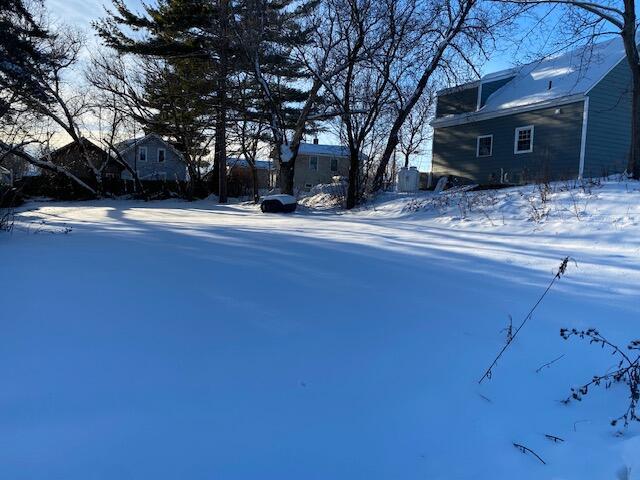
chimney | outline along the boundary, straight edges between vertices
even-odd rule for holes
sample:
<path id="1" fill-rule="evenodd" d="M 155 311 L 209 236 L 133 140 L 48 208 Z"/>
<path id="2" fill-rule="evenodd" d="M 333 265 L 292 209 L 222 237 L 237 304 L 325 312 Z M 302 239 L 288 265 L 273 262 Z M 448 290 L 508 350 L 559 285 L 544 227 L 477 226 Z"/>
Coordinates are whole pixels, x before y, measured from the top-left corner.
<path id="1" fill-rule="evenodd" d="M 318 138 L 314 138 L 313 140 L 313 144 L 316 145 L 320 142 L 319 141 Z"/>

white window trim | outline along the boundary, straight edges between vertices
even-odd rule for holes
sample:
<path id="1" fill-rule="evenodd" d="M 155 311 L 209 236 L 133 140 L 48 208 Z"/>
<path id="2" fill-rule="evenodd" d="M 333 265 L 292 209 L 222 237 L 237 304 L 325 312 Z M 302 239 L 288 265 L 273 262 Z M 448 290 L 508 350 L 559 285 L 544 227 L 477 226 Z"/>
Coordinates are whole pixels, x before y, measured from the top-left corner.
<path id="1" fill-rule="evenodd" d="M 578 178 L 582 180 L 584 172 L 585 154 L 587 135 L 588 118 L 589 106 L 589 98 L 590 97 L 586 96 L 584 101 L 583 110 L 583 116 L 581 138 L 581 145 L 579 161 L 579 173 Z"/>
<path id="2" fill-rule="evenodd" d="M 488 134 L 490 135 L 481 135 L 477 137 L 476 152 L 476 157 L 478 158 L 482 158 L 491 157 L 493 152 L 493 134 Z M 486 138 L 491 138 L 491 142 L 490 151 L 489 155 L 481 155 L 479 154 L 479 150 L 480 140 Z"/>
<path id="3" fill-rule="evenodd" d="M 157 151 L 157 163 L 166 163 L 166 149 L 164 148 L 158 148 Z M 160 159 L 160 153 L 161 151 L 164 152 L 164 160 L 161 162 Z"/>
<path id="4" fill-rule="evenodd" d="M 524 154 L 533 152 L 534 138 L 534 125 L 527 125 L 529 126 L 518 127 L 515 129 L 514 140 L 514 154 Z M 523 131 L 525 130 L 531 130 L 530 147 L 528 150 L 517 150 L 518 144 L 518 138 L 519 132 Z"/>
<path id="5" fill-rule="evenodd" d="M 139 147 L 138 156 L 138 161 L 145 162 L 149 161 L 148 160 L 148 152 L 147 147 Z M 141 155 L 141 154 L 144 150 L 144 160 L 142 160 Z"/>
<path id="6" fill-rule="evenodd" d="M 310 156 L 309 159 L 309 170 L 312 171 L 318 171 L 319 169 L 319 157 L 315 156 Z M 314 159 L 315 159 L 316 164 L 315 168 L 312 168 L 311 163 L 313 158 Z"/>

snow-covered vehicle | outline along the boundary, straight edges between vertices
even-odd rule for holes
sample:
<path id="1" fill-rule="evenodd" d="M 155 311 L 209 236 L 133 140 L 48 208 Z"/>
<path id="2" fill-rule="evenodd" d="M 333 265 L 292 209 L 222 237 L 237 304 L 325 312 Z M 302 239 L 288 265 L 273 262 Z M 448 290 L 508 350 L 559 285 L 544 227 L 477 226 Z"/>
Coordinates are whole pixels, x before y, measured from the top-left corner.
<path id="1" fill-rule="evenodd" d="M 270 195 L 263 197 L 260 208 L 263 213 L 289 213 L 295 211 L 297 207 L 297 202 L 296 198 L 290 195 L 282 194 L 277 194 L 273 195 Z"/>

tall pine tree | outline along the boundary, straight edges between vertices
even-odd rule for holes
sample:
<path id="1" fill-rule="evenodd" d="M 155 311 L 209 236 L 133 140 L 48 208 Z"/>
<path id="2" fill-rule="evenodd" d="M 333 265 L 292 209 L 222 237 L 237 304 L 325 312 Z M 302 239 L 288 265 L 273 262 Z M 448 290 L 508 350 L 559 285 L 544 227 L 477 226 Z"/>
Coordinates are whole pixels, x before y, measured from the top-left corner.
<path id="1" fill-rule="evenodd" d="M 215 128 L 214 157 L 214 171 L 219 172 L 218 193 L 220 202 L 225 203 L 227 199 L 226 188 L 226 131 L 229 113 L 233 106 L 233 91 L 231 80 L 241 64 L 241 59 L 234 47 L 230 26 L 232 11 L 230 0 L 160 0 L 157 6 L 144 6 L 144 14 L 138 14 L 130 10 L 122 0 L 114 0 L 115 10 L 110 12 L 108 17 L 95 25 L 99 34 L 107 44 L 120 52 L 163 59 L 172 72 L 164 78 L 165 87 L 161 87 L 162 77 L 156 78 L 149 94 L 150 98 L 164 88 L 178 92 L 188 86 L 198 85 L 198 89 L 191 90 L 191 103 L 194 122 L 193 131 L 199 130 L 197 115 L 213 115 Z M 186 64 L 190 66 L 189 78 L 182 76 Z M 169 117 L 161 111 L 158 115 L 165 115 L 165 123 L 171 122 Z M 210 68 L 196 68 L 205 65 Z"/>
<path id="2" fill-rule="evenodd" d="M 17 98 L 31 97 L 40 101 L 46 102 L 51 100 L 40 88 L 38 77 L 35 72 L 41 69 L 47 70 L 50 59 L 48 55 L 41 42 L 50 35 L 47 31 L 36 19 L 23 0 L 0 0 L 0 119 L 9 112 Z"/>

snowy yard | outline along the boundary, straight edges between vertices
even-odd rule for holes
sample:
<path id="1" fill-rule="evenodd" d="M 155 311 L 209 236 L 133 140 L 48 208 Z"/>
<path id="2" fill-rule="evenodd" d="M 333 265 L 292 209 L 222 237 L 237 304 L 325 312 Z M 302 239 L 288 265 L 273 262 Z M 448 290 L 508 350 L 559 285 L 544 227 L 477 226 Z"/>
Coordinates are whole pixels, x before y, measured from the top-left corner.
<path id="1" fill-rule="evenodd" d="M 349 214 L 304 209 L 292 215 L 263 215 L 254 206 L 177 202 L 100 201 L 83 203 L 29 203 L 21 210 L 13 234 L 0 233 L 2 310 L 0 344 L 0 477 L 10 479 L 187 479 L 191 480 L 320 479 L 640 479 L 640 424 L 612 427 L 609 420 L 623 414 L 630 400 L 623 384 L 591 392 L 580 402 L 560 404 L 573 388 L 615 365 L 615 357 L 586 341 L 561 339 L 560 327 L 595 328 L 621 346 L 640 336 L 640 183 L 612 182 L 591 191 L 552 192 L 544 205 L 531 187 L 442 202 L 428 195 L 418 198 L 390 196 L 371 207 Z M 574 259 L 493 371 L 493 377 L 479 385 L 478 379 L 504 344 L 510 315 L 517 326 L 541 294 L 566 255 Z M 529 447 L 547 463 L 514 448 L 513 442 Z M 553 442 L 544 435 L 560 436 L 565 442 Z M 540 218 L 532 219 L 539 208 L 548 209 Z M 550 367 L 535 370 L 560 356 Z"/>

